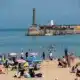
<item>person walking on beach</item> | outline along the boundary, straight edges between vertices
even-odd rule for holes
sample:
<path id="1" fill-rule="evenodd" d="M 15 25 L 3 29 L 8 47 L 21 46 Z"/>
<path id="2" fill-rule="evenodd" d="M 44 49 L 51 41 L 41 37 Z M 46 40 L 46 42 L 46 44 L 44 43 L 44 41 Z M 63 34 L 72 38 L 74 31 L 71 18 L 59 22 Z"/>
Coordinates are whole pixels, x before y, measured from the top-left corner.
<path id="1" fill-rule="evenodd" d="M 43 51 L 42 57 L 44 61 L 45 59 L 45 53 Z"/>

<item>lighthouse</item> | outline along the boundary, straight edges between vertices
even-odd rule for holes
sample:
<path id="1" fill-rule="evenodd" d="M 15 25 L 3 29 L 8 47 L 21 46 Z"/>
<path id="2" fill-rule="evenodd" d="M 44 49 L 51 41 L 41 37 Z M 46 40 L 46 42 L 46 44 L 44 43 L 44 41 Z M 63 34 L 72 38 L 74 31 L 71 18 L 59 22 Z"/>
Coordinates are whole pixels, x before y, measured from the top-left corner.
<path id="1" fill-rule="evenodd" d="M 52 19 L 50 22 L 51 27 L 52 26 L 54 25 L 54 21 Z"/>
<path id="2" fill-rule="evenodd" d="M 32 21 L 32 27 L 37 27 L 36 20 L 36 10 L 37 9 L 33 8 L 33 12 Z"/>

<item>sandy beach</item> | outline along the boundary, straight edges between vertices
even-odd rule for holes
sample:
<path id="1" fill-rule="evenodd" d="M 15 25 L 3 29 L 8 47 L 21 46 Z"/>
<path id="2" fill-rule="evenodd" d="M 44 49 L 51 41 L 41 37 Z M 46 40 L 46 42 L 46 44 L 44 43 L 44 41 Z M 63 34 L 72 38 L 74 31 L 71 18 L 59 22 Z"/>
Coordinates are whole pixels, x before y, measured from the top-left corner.
<path id="1" fill-rule="evenodd" d="M 59 80 L 74 80 L 76 77 L 75 73 L 70 73 L 71 69 L 72 68 L 59 68 L 57 65 L 57 61 L 55 60 L 51 61 L 43 61 L 41 64 L 41 69 L 37 72 L 41 72 L 43 75 L 43 77 L 41 78 L 33 78 L 35 79 L 31 78 L 18 78 L 20 79 L 16 78 L 13 78 L 13 76 L 15 73 L 15 71 L 8 71 L 8 75 L 7 73 L 5 74 L 0 74 L 0 79 L 3 80 L 55 80 L 57 78 Z M 79 62 L 79 60 L 77 60 L 73 63 L 76 64 L 74 63 Z"/>

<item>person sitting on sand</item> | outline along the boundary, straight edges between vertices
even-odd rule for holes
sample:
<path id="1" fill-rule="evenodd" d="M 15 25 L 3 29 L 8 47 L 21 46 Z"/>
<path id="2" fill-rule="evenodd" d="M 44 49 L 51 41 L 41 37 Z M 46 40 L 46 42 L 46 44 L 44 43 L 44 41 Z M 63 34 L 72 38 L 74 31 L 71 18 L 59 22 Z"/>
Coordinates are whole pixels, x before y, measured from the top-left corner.
<path id="1" fill-rule="evenodd" d="M 19 63 L 15 61 L 12 65 L 12 69 L 10 70 L 14 70 L 17 69 L 17 64 Z"/>
<path id="2" fill-rule="evenodd" d="M 22 67 L 21 63 L 18 64 L 18 69 L 16 75 L 15 73 L 14 77 L 22 78 L 20 77 L 24 75 L 24 70 L 25 72 L 23 65 Z"/>
<path id="3" fill-rule="evenodd" d="M 58 60 L 58 66 L 62 66 L 62 63 L 60 57 Z"/>
<path id="4" fill-rule="evenodd" d="M 64 56 L 63 55 L 62 62 L 65 64 L 67 64 L 67 62 Z"/>
<path id="5" fill-rule="evenodd" d="M 31 77 L 35 77 L 35 73 L 33 68 L 31 68 L 30 70 L 29 68 L 29 73 Z"/>
<path id="6" fill-rule="evenodd" d="M 79 77 L 80 77 L 80 66 L 77 66 L 76 76 Z"/>
<path id="7" fill-rule="evenodd" d="M 67 63 L 63 61 L 60 59 L 58 59 L 58 66 L 65 67 L 67 67 Z"/>
<path id="8" fill-rule="evenodd" d="M 25 70 L 22 64 L 20 62 L 19 65 L 18 70 L 20 74 L 20 76 L 18 76 L 19 78 L 24 75 L 24 72 Z"/>
<path id="9" fill-rule="evenodd" d="M 42 73 L 37 73 L 36 75 L 33 68 L 29 68 L 29 72 L 25 72 L 24 75 L 25 78 L 29 78 L 32 77 L 30 78 L 38 77 L 42 77 Z"/>
<path id="10" fill-rule="evenodd" d="M 73 66 L 71 70 L 71 73 L 75 73 L 76 71 L 76 66 Z"/>

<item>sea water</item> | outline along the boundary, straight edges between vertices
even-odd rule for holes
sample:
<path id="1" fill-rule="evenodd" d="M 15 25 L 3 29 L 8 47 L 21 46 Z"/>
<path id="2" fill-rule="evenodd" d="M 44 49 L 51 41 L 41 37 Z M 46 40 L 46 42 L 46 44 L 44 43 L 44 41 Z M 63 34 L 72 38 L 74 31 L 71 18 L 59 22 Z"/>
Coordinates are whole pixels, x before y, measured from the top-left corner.
<path id="1" fill-rule="evenodd" d="M 52 50 L 53 55 L 57 57 L 58 56 L 60 56 L 64 55 L 64 49 L 67 48 L 69 52 L 74 52 L 75 55 L 80 56 L 80 35 L 64 35 L 60 36 L 62 35 L 58 36 L 60 35 L 56 36 L 39 36 L 41 37 L 37 36 L 39 37 L 25 36 L 26 29 L 19 29 L 21 30 L 17 29 L 19 30 L 15 29 L 14 30 L 12 29 L 4 29 L 6 30 L 2 29 L 4 30 L 0 30 L 0 53 L 10 53 L 12 52 L 21 53 L 21 49 L 23 49 L 24 52 L 28 51 L 29 52 L 37 52 L 39 56 L 40 54 L 40 57 L 43 51 L 47 54 L 45 55 L 48 56 L 51 44 L 52 45 L 54 45 L 55 50 Z"/>

